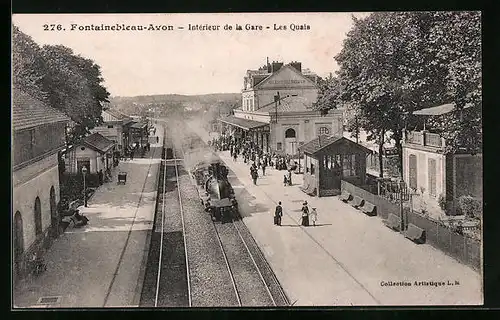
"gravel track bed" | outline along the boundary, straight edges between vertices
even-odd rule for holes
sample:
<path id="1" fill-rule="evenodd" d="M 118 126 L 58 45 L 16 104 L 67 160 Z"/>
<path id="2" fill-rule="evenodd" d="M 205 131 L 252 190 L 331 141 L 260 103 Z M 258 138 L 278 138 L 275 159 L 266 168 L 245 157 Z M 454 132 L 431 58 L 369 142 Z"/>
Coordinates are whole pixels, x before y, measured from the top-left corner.
<path id="1" fill-rule="evenodd" d="M 147 307 L 154 307 L 156 302 L 158 307 L 184 307 L 188 306 L 187 270 L 185 260 L 184 244 L 179 206 L 178 194 L 176 189 L 175 166 L 166 166 L 162 162 L 159 172 L 160 176 L 159 181 L 157 199 L 153 232 L 151 236 L 151 242 L 146 269 L 143 288 L 140 301 L 140 306 Z M 159 271 L 160 247 L 162 247 L 161 266 Z M 164 170 L 166 170 L 166 181 L 164 189 Z M 158 284 L 158 272 L 160 272 L 159 287 Z M 158 289 L 158 300 L 156 300 L 157 287 Z M 165 217 L 162 221 L 163 212 Z M 163 234 L 162 231 L 162 223 L 163 221 Z"/>
<path id="2" fill-rule="evenodd" d="M 225 224 L 213 223 L 209 215 L 204 211 L 199 199 L 198 191 L 186 170 L 190 169 L 179 165 L 179 187 L 183 204 L 187 251 L 190 271 L 191 299 L 193 307 L 224 307 L 238 306 L 236 295 L 217 237 L 218 232 L 232 272 L 241 301 L 242 306 L 275 306 L 288 306 L 288 301 L 279 283 L 255 241 L 243 222 L 237 221 Z M 212 153 L 218 158 L 197 135 L 192 134 L 186 127 L 176 126 L 175 131 L 176 135 L 171 137 L 175 138 L 174 158 L 181 158 L 186 155 L 186 166 L 192 165 L 191 154 L 197 154 Z M 272 299 L 237 231 L 237 226 L 273 297 Z M 182 143 L 183 150 L 179 149 Z"/>
<path id="3" fill-rule="evenodd" d="M 289 306 L 290 302 L 280 283 L 252 235 L 242 220 L 234 220 L 233 222 L 238 229 L 251 254 L 260 271 L 263 278 L 272 296 L 276 306 Z M 206 153 L 211 152 L 216 159 L 220 159 L 218 155 L 210 149 L 200 137 L 196 135 L 196 138 L 191 138 L 191 143 L 197 148 L 203 148 L 207 150 Z M 259 275 L 258 283 L 262 284 L 262 281 Z M 269 294 L 266 289 L 266 297 L 270 299 Z M 246 248 L 243 248 L 246 254 L 248 254 Z M 250 265 L 255 266 L 252 260 Z M 244 306 L 243 298 L 241 298 Z M 270 305 L 274 305 L 271 301 Z"/>
<path id="4" fill-rule="evenodd" d="M 223 256 L 214 231 L 210 216 L 204 211 L 200 203 L 197 190 L 192 186 L 190 177 L 183 169 L 179 176 L 181 196 L 183 200 L 184 216 L 187 249 L 190 273 L 191 295 L 192 307 L 215 307 L 238 306 L 238 304 Z"/>
<path id="5" fill-rule="evenodd" d="M 233 223 L 238 229 L 254 259 L 254 260 L 258 267 L 266 283 L 273 298 L 274 302 L 276 306 L 289 306 L 290 304 L 289 300 L 281 285 L 278 280 L 266 259 L 255 240 L 246 226 L 242 220 L 235 221 Z"/>
<path id="6" fill-rule="evenodd" d="M 210 216 L 205 212 L 200 202 L 198 192 L 191 179 L 187 171 L 181 166 L 179 166 L 179 188 L 182 200 L 183 207 L 186 242 L 190 276 L 191 294 L 192 307 L 227 307 L 238 306 L 238 304 L 221 249 L 220 248 Z M 180 148 L 181 142 L 183 148 L 189 146 L 183 146 L 186 143 L 178 133 L 176 136 L 171 136 L 177 138 L 174 158 L 181 158 L 183 153 Z M 177 130 L 175 132 L 186 132 Z"/>
<path id="7" fill-rule="evenodd" d="M 270 297 L 250 256 L 236 230 L 232 223 L 224 223 L 226 224 L 215 223 L 214 225 L 219 234 L 229 264 L 234 278 L 237 290 L 239 294 L 242 306 L 274 306 L 273 302 Z"/>

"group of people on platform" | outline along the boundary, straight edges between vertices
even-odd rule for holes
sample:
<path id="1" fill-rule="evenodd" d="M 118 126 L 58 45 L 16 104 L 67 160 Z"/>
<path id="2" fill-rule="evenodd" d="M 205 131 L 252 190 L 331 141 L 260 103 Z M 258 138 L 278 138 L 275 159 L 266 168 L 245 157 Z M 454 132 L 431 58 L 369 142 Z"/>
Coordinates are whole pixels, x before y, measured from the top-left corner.
<path id="1" fill-rule="evenodd" d="M 301 211 L 301 225 L 304 226 L 309 226 L 311 221 L 313 226 L 316 226 L 317 217 L 317 213 L 316 208 L 312 208 L 310 212 L 309 207 L 307 201 L 305 201 L 302 206 Z M 281 222 L 283 214 L 283 210 L 281 201 L 279 201 L 279 202 L 275 209 L 274 222 L 275 225 L 281 226 Z"/>
<path id="2" fill-rule="evenodd" d="M 238 140 L 233 136 L 223 134 L 221 136 L 212 138 L 209 142 L 209 145 L 213 147 L 215 151 L 229 151 L 232 159 L 236 162 L 240 156 L 243 158 L 244 163 L 250 165 L 250 174 L 253 181 L 256 185 L 258 177 L 258 169 L 262 170 L 262 175 L 264 176 L 268 167 L 273 167 L 277 170 L 287 170 L 288 172 L 284 176 L 284 186 L 292 186 L 292 171 L 296 171 L 298 167 L 295 161 L 292 161 L 291 155 L 281 155 L 274 153 L 268 153 L 263 150 L 252 141 L 244 141 Z"/>
<path id="3" fill-rule="evenodd" d="M 125 147 L 123 155 L 123 157 L 125 160 L 129 158 L 131 159 L 129 160 L 133 160 L 135 155 L 139 153 L 141 157 L 144 157 L 146 152 L 150 151 L 150 144 L 148 141 L 146 144 L 140 145 L 137 141 L 134 145 Z M 158 141 L 158 136 L 157 139 Z"/>

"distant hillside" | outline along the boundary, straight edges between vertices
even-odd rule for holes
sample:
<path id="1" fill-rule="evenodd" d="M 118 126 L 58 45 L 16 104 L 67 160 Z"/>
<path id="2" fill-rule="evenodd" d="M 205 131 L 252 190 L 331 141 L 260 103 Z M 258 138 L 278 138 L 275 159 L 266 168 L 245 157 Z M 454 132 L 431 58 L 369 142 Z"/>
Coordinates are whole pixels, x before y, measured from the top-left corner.
<path id="1" fill-rule="evenodd" d="M 216 106 L 227 106 L 236 107 L 240 106 L 241 93 L 213 93 L 215 94 L 191 95 L 167 94 L 161 95 L 152 95 L 129 97 L 113 97 L 109 98 L 111 107 L 119 110 L 127 114 L 143 114 L 147 112 L 154 112 L 158 114 L 167 114 L 172 112 L 177 113 L 187 110 L 191 110 L 195 111 L 202 110 L 207 110 Z"/>

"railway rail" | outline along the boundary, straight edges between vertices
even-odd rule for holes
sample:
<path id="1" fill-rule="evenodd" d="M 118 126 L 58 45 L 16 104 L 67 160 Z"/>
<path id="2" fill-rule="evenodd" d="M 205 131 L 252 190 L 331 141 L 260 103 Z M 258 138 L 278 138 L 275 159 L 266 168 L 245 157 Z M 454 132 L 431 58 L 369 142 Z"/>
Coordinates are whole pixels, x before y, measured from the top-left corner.
<path id="1" fill-rule="evenodd" d="M 214 223 L 201 206 L 193 179 L 186 168 L 186 151 L 212 152 L 200 138 L 178 125 L 169 127 L 169 141 L 164 141 L 165 147 L 171 147 L 172 157 L 161 162 L 157 206 L 151 244 L 141 300 L 141 306 L 160 307 L 190 307 L 289 306 L 288 299 L 280 284 L 251 234 L 239 217 L 232 222 L 224 224 Z"/>
<path id="2" fill-rule="evenodd" d="M 155 217 L 146 271 L 140 305 L 148 307 L 183 307 L 190 306 L 190 297 L 189 276 L 187 264 L 187 254 L 185 242 L 185 232 L 183 220 L 183 206 L 177 187 L 178 163 L 166 160 L 161 160 Z M 167 135 L 165 130 L 163 145 L 168 146 Z"/>
<path id="3" fill-rule="evenodd" d="M 235 217 L 232 222 L 223 224 L 212 221 L 217 240 L 224 258 L 235 296 L 238 302 L 238 306 L 289 306 L 289 301 L 279 282 L 249 231 L 239 217 Z M 213 153 L 198 136 L 194 135 L 189 136 L 190 145 L 195 148 L 203 148 L 208 152 Z M 184 159 L 184 151 L 182 150 Z"/>

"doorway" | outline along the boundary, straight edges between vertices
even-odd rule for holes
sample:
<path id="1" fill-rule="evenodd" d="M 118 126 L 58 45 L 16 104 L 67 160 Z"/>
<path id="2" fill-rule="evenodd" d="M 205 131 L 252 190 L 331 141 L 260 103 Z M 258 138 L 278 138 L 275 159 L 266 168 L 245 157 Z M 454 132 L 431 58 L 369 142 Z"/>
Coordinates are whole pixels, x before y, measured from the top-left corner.
<path id="1" fill-rule="evenodd" d="M 53 237 L 57 237 L 58 236 L 58 232 L 59 222 L 57 208 L 54 185 L 52 186 L 50 190 L 50 203 L 51 223 L 51 228 Z"/>
<path id="2" fill-rule="evenodd" d="M 22 257 L 24 250 L 23 223 L 21 213 L 17 210 L 14 217 L 14 237 L 13 241 L 14 247 L 14 260 L 16 273 L 19 274 L 21 270 L 21 265 Z"/>
<path id="3" fill-rule="evenodd" d="M 42 220 L 41 203 L 39 197 L 36 197 L 35 202 L 34 211 L 35 233 L 37 237 L 42 234 L 43 231 L 42 226 Z"/>
<path id="4" fill-rule="evenodd" d="M 297 152 L 297 145 L 296 132 L 294 129 L 290 128 L 285 131 L 285 153 L 291 155 L 295 155 Z"/>

